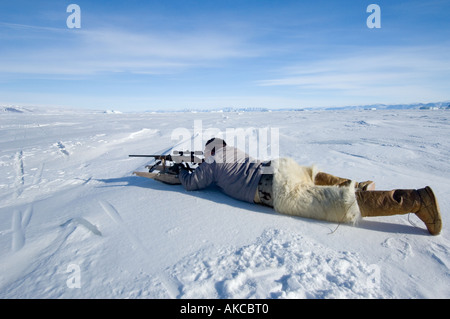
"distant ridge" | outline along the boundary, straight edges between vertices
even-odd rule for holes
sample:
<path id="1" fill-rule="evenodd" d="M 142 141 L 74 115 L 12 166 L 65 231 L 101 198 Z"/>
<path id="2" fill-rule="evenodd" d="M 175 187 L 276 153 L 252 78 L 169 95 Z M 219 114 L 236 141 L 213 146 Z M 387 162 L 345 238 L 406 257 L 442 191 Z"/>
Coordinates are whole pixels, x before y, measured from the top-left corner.
<path id="1" fill-rule="evenodd" d="M 450 101 L 446 101 L 442 102 L 421 103 L 403 104 L 378 104 L 354 106 L 326 107 L 309 107 L 299 108 L 293 107 L 275 108 L 253 107 L 232 107 L 203 109 L 187 108 L 176 110 L 161 110 L 133 111 L 129 112 L 112 110 L 77 109 L 71 108 L 59 107 L 27 106 L 5 105 L 0 105 L 0 113 L 18 114 L 25 113 L 57 113 L 61 112 L 70 113 L 86 112 L 93 113 L 114 114 L 131 113 L 184 113 L 188 112 L 193 113 L 204 113 L 208 112 L 217 113 L 232 113 L 255 112 L 291 112 L 314 111 L 330 111 L 353 110 L 357 111 L 364 110 L 391 110 L 414 109 L 432 110 L 439 109 L 446 109 L 450 110 Z"/>
<path id="2" fill-rule="evenodd" d="M 377 110 L 419 109 L 450 109 L 450 101 L 446 101 L 444 102 L 418 103 L 406 104 L 378 104 L 355 106 L 325 107 L 312 107 L 298 108 L 292 107 L 280 108 L 272 109 L 274 108 L 252 107 L 233 107 L 219 108 L 203 109 L 187 108 L 179 110 L 166 110 L 146 111 L 149 112 L 159 113 L 178 112 L 214 112 L 218 113 L 241 112 L 285 112 L 290 111 L 295 112 L 306 111 L 331 110 L 329 111 L 350 110 L 372 110 L 379 109 Z"/>

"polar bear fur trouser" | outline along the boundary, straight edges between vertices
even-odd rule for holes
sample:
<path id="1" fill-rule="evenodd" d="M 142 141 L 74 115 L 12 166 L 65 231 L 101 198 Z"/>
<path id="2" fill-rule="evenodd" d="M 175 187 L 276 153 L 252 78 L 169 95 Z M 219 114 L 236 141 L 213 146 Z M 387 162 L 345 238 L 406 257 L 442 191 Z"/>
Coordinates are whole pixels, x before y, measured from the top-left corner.
<path id="1" fill-rule="evenodd" d="M 346 187 L 328 186 L 318 186 L 314 184 L 315 175 L 319 172 L 315 166 L 302 166 L 298 164 L 291 158 L 281 158 L 271 161 L 271 169 L 273 173 L 272 195 L 273 201 L 273 207 L 278 213 L 322 220 L 340 223 L 355 223 L 361 216 L 355 193 L 355 181 Z"/>

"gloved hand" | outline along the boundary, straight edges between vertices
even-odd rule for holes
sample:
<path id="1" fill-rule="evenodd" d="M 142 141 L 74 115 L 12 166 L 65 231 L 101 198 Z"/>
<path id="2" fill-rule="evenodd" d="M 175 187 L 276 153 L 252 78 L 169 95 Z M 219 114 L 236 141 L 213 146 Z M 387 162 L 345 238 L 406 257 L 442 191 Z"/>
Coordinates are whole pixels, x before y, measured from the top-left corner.
<path id="1" fill-rule="evenodd" d="M 181 163 L 180 166 L 180 172 L 181 170 L 189 172 L 191 171 L 188 164 L 186 163 Z"/>
<path id="2" fill-rule="evenodd" d="M 182 169 L 188 172 L 191 171 L 187 165 L 189 164 L 183 163 L 175 163 L 174 165 L 170 166 L 167 170 L 167 171 L 169 174 L 178 175 Z"/>
<path id="3" fill-rule="evenodd" d="M 180 167 L 183 167 L 182 164 L 176 163 L 172 166 L 170 166 L 167 170 L 167 171 L 169 174 L 178 175 L 180 171 Z"/>

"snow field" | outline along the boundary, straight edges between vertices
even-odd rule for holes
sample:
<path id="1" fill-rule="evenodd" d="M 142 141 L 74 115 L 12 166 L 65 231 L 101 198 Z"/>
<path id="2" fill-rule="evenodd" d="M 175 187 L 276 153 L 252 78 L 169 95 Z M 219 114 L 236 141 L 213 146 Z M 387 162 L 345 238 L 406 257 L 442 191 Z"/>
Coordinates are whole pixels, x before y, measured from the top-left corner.
<path id="1" fill-rule="evenodd" d="M 23 113 L 9 112 L 0 113 L 0 298 L 446 298 L 450 297 L 450 257 L 447 225 L 450 187 L 450 123 L 448 110 L 309 111 L 301 112 L 115 114 L 81 111 L 30 109 Z M 131 175 L 134 170 L 143 170 L 149 160 L 144 158 L 128 158 L 128 154 L 162 153 L 178 142 L 170 139 L 175 128 L 184 128 L 196 135 L 194 121 L 201 121 L 203 130 L 223 132 L 228 128 L 244 128 L 249 142 L 258 140 L 258 128 L 272 127 L 279 130 L 279 156 L 289 156 L 306 165 L 314 163 L 326 172 L 359 180 L 375 180 L 378 189 L 433 187 L 439 201 L 444 221 L 442 235 L 435 237 L 429 236 L 420 221 L 413 215 L 364 219 L 355 226 L 335 224 L 280 215 L 268 208 L 230 199 L 214 187 L 198 192 L 187 192 L 180 186 L 171 186 Z"/>

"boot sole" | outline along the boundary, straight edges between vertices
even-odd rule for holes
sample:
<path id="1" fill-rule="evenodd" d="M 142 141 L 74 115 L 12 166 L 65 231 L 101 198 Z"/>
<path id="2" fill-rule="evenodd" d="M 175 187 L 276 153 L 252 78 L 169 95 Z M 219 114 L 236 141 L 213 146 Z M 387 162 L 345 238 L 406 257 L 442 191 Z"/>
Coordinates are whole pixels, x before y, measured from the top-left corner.
<path id="1" fill-rule="evenodd" d="M 438 203 L 433 191 L 432 190 L 429 186 L 428 186 L 424 188 L 424 189 L 429 198 L 428 204 L 432 205 L 432 207 L 428 206 L 424 209 L 431 210 L 433 213 L 432 217 L 433 217 L 434 222 L 432 223 L 425 223 L 428 230 L 432 235 L 437 235 L 441 232 L 442 226 L 442 220 Z M 419 212 L 415 214 L 421 219 L 424 220 L 419 216 L 420 210 Z"/>

